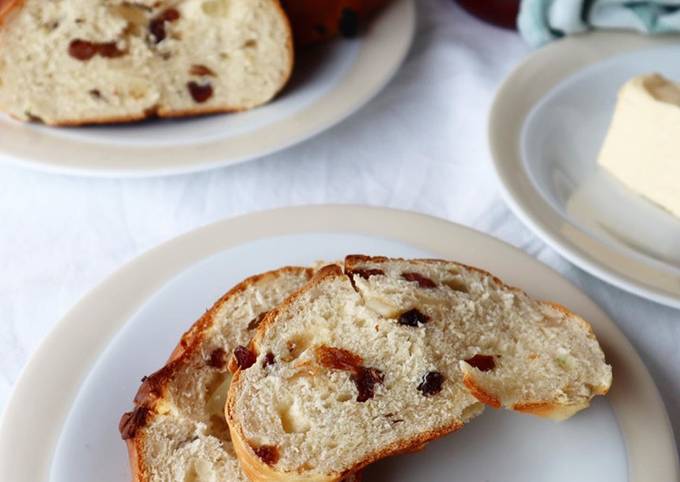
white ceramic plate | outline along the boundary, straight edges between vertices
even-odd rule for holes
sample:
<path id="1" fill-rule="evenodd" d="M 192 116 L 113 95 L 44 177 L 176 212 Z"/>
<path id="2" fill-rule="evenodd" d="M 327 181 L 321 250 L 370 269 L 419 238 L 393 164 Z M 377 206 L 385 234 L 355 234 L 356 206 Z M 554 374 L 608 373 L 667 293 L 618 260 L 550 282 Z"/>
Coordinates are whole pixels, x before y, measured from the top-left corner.
<path id="1" fill-rule="evenodd" d="M 337 259 L 350 252 L 404 256 L 434 256 L 455 259 L 493 271 L 508 282 L 527 289 L 534 296 L 566 304 L 591 322 L 614 369 L 614 386 L 606 398 L 599 397 L 591 408 L 560 424 L 515 413 L 490 410 L 458 433 L 436 442 L 418 454 L 385 460 L 368 469 L 366 480 L 491 481 L 520 482 L 628 480 L 632 482 L 677 480 L 679 472 L 672 432 L 658 391 L 635 351 L 614 324 L 588 298 L 553 271 L 513 247 L 470 229 L 418 214 L 375 208 L 318 206 L 269 211 L 217 223 L 171 241 L 134 260 L 85 297 L 53 330 L 25 368 L 0 423 L 0 480 L 16 482 L 55 482 L 130 481 L 127 456 L 116 426 L 121 413 L 128 409 L 141 377 L 161 366 L 183 331 L 226 290 L 248 275 L 288 264 L 307 264 L 320 259 Z"/>
<path id="2" fill-rule="evenodd" d="M 597 33 L 563 40 L 537 52 L 511 74 L 498 92 L 490 120 L 490 140 L 496 169 L 510 206 L 525 223 L 566 258 L 592 274 L 628 291 L 680 309 L 680 221 L 659 207 L 635 194 L 597 166 L 597 157 L 612 116 L 618 90 L 623 83 L 635 75 L 658 71 L 680 82 L 680 40 L 670 38 L 651 39 L 634 34 L 618 33 Z"/>
<path id="3" fill-rule="evenodd" d="M 337 41 L 298 56 L 292 80 L 283 93 L 271 103 L 248 112 L 174 120 L 155 120 L 134 124 L 77 128 L 57 128 L 18 122 L 0 114 L 0 161 L 51 172 L 95 176 L 144 176 L 177 174 L 220 167 L 256 158 L 287 147 L 311 137 L 341 121 L 367 102 L 388 82 L 402 62 L 411 44 L 415 26 L 415 6 L 413 0 L 397 0 L 382 12 L 359 39 Z"/>

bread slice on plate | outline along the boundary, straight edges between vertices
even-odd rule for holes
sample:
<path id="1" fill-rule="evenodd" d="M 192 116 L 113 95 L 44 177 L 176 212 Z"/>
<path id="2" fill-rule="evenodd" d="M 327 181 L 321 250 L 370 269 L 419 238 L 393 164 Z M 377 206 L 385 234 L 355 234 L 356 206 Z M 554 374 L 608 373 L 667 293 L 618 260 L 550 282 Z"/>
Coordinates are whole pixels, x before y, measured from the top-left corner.
<path id="1" fill-rule="evenodd" d="M 134 410 L 123 415 L 120 425 L 121 435 L 127 442 L 134 482 L 201 482 L 246 481 L 233 450 L 223 412 L 227 390 L 231 377 L 227 367 L 229 357 L 236 346 L 247 344 L 264 314 L 302 286 L 312 276 L 312 269 L 289 267 L 248 278 L 229 291 L 186 332 L 165 366 L 145 379 L 136 396 Z"/>
<path id="2" fill-rule="evenodd" d="M 225 410 L 235 450 L 249 479 L 258 480 L 334 481 L 382 457 L 419 448 L 431 440 L 455 430 L 481 411 L 482 403 L 560 419 L 586 406 L 594 395 L 606 393 L 611 383 L 611 370 L 587 322 L 557 305 L 536 301 L 485 272 L 455 263 L 436 260 L 404 260 L 350 255 L 343 266 L 326 266 L 302 289 L 265 317 L 248 349 L 234 354 L 236 367 Z"/>
<path id="3" fill-rule="evenodd" d="M 277 0 L 111 0 L 7 0 L 0 5 L 0 109 L 21 120 L 37 120 L 56 125 L 72 125 L 132 121 L 154 116 L 170 117 L 245 110 L 269 101 L 282 89 L 290 75 L 293 63 L 292 36 L 287 18 Z"/>

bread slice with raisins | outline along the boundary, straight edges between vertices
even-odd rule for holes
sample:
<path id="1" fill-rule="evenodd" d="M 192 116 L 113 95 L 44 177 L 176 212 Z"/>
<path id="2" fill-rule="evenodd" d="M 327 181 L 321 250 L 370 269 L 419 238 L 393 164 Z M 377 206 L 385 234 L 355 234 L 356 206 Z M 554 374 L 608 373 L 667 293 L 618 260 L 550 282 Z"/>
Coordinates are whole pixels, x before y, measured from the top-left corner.
<path id="1" fill-rule="evenodd" d="M 537 301 L 483 271 L 447 261 L 390 259 L 380 257 L 348 256 L 343 268 L 335 264 L 322 269 L 306 286 L 265 317 L 248 349 L 235 354 L 236 369 L 229 392 L 225 411 L 235 449 L 246 474 L 254 481 L 284 480 L 335 481 L 377 459 L 422 447 L 429 441 L 460 428 L 486 404 L 561 419 L 586 406 L 594 395 L 606 393 L 611 383 L 611 370 L 587 322 L 557 305 Z"/>
<path id="2" fill-rule="evenodd" d="M 120 431 L 127 444 L 134 482 L 186 482 L 248 481 L 239 465 L 231 443 L 223 412 L 227 391 L 231 377 L 227 367 L 228 359 L 235 347 L 248 343 L 263 315 L 305 284 L 312 274 L 312 270 L 306 268 L 288 267 L 248 278 L 229 291 L 186 332 L 165 366 L 144 379 L 135 399 L 135 409 L 121 417 Z"/>
<path id="3" fill-rule="evenodd" d="M 72 125 L 132 121 L 154 116 L 171 117 L 246 110 L 267 102 L 281 90 L 289 78 L 293 63 L 292 36 L 288 20 L 277 0 L 108 0 L 7 0 L 0 8 L 0 109 L 21 120 L 37 120 L 56 125 Z"/>

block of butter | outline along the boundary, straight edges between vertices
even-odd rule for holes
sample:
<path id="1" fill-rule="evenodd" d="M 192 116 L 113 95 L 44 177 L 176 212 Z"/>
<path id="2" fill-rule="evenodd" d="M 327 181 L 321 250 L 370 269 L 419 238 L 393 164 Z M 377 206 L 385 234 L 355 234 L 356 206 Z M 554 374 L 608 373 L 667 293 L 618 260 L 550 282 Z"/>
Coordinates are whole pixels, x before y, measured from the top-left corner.
<path id="1" fill-rule="evenodd" d="M 680 217 L 680 86 L 657 74 L 650 74 L 636 77 L 628 81 L 620 90 L 613 118 L 597 162 L 631 190 L 645 197 L 666 209 L 676 216 Z"/>

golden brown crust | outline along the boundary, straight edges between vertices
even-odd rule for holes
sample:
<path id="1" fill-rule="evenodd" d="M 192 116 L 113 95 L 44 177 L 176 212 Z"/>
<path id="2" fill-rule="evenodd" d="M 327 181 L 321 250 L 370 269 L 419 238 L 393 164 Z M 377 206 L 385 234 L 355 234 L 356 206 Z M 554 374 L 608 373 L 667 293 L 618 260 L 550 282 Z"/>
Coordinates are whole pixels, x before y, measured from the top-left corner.
<path id="1" fill-rule="evenodd" d="M 491 273 L 479 268 L 458 262 L 432 258 L 407 259 L 401 258 L 389 258 L 382 256 L 375 256 L 355 255 L 348 255 L 345 259 L 345 264 L 348 270 L 351 270 L 353 265 L 361 263 L 376 263 L 376 264 L 394 261 L 403 261 L 418 264 L 430 264 L 434 263 L 439 264 L 453 264 L 474 272 L 482 274 L 494 280 L 498 284 L 514 291 L 521 291 L 520 289 L 506 284 L 500 279 Z"/>
<path id="2" fill-rule="evenodd" d="M 591 338 L 595 338 L 595 336 L 591 324 L 584 319 L 569 310 L 569 309 L 558 303 L 549 301 L 542 301 L 542 303 L 546 304 L 567 316 L 576 319 L 589 334 Z"/>
<path id="3" fill-rule="evenodd" d="M 587 408 L 590 404 L 590 400 L 585 400 L 579 403 L 561 404 L 550 401 L 527 402 L 517 403 L 509 407 L 504 407 L 520 412 L 555 420 L 564 420 L 581 410 Z M 463 382 L 471 394 L 481 402 L 496 409 L 501 408 L 502 404 L 497 398 L 482 389 L 474 380 L 470 375 L 464 375 Z M 593 388 L 593 394 L 605 395 L 607 391 L 605 387 Z"/>
<path id="4" fill-rule="evenodd" d="M 355 480 L 362 469 L 374 462 L 391 456 L 416 452 L 424 449 L 429 442 L 460 429 L 463 425 L 457 423 L 421 434 L 414 438 L 395 442 L 382 449 L 371 454 L 348 469 L 340 473 L 325 475 L 303 474 L 299 472 L 281 472 L 262 462 L 244 439 L 242 432 L 237 428 L 235 423 L 229 423 L 230 433 L 235 451 L 244 471 L 250 480 L 254 482 L 336 482 L 347 479 L 354 474 Z M 228 400 L 227 405 L 228 412 L 230 404 Z"/>
<path id="5" fill-rule="evenodd" d="M 455 423 L 448 426 L 420 434 L 412 439 L 396 442 L 379 451 L 375 452 L 352 467 L 351 471 L 357 471 L 379 460 L 396 455 L 412 453 L 420 451 L 426 447 L 428 443 L 441 437 L 461 429 L 463 425 L 459 423 Z"/>
<path id="6" fill-rule="evenodd" d="M 463 375 L 463 383 L 468 389 L 471 394 L 481 402 L 496 409 L 500 408 L 501 404 L 499 400 L 490 394 L 486 392 L 480 387 L 476 384 L 473 378 L 468 375 Z"/>
<path id="7" fill-rule="evenodd" d="M 25 0 L 0 0 L 0 28 L 8 18 L 9 14 L 14 10 L 22 6 Z"/>
<path id="8" fill-rule="evenodd" d="M 533 403 L 529 403 L 515 404 L 512 408 L 517 411 L 531 414 L 544 416 L 555 411 L 556 407 L 555 403 L 543 402 L 535 402 Z"/>
<path id="9" fill-rule="evenodd" d="M 140 461 L 139 457 L 143 452 L 142 439 L 138 438 L 134 438 L 125 441 L 128 453 L 128 457 L 131 469 L 132 469 L 132 482 L 145 482 L 149 480 L 149 475 L 145 467 Z"/>
<path id="10" fill-rule="evenodd" d="M 565 405 L 552 402 L 535 402 L 531 403 L 515 404 L 512 409 L 519 412 L 530 414 L 559 421 L 565 420 L 581 410 L 587 408 L 590 404 L 589 400 L 582 401 L 584 402 Z"/>
<path id="11" fill-rule="evenodd" d="M 103 117 L 86 119 L 72 120 L 62 120 L 55 122 L 50 122 L 40 119 L 36 122 L 56 127 L 76 127 L 88 125 L 98 125 L 117 124 L 137 122 L 145 120 L 153 117 L 153 114 L 144 113 L 140 114 L 134 114 L 122 116 Z M 22 121 L 22 119 L 17 119 Z"/>
<path id="12" fill-rule="evenodd" d="M 213 325 L 215 316 L 225 303 L 251 286 L 268 278 L 278 277 L 286 273 L 297 274 L 305 274 L 308 278 L 312 276 L 313 272 L 310 268 L 298 267 L 284 267 L 279 269 L 256 275 L 250 277 L 235 286 L 226 293 L 183 334 L 178 344 L 172 353 L 166 365 L 149 376 L 144 378 L 134 398 L 134 409 L 121 417 L 120 430 L 126 444 L 134 482 L 147 482 L 149 477 L 148 468 L 143 464 L 144 442 L 144 430 L 153 420 L 157 416 L 156 407 L 158 401 L 163 399 L 173 378 L 178 371 L 189 364 L 192 358 L 198 351 L 208 329 Z M 133 416 L 141 411 L 145 411 L 144 416 L 135 421 Z"/>
<path id="13" fill-rule="evenodd" d="M 154 107 L 146 110 L 144 113 L 122 116 L 104 117 L 73 120 L 61 120 L 57 122 L 44 122 L 45 124 L 57 127 L 77 127 L 89 125 L 100 125 L 117 124 L 137 122 L 157 118 L 175 119 L 201 116 L 206 115 L 226 114 L 243 112 L 249 110 L 248 108 L 220 107 L 207 107 L 169 111 L 165 111 Z M 273 97 L 261 103 L 263 104 L 272 100 Z"/>

